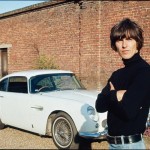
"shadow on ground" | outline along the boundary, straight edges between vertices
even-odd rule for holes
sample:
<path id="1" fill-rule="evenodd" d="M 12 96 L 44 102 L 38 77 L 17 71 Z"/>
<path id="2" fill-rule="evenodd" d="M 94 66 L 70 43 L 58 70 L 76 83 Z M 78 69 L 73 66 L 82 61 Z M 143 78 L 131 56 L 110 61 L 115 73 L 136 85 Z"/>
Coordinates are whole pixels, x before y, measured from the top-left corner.
<path id="1" fill-rule="evenodd" d="M 81 139 L 80 141 L 79 150 L 92 150 L 93 148 L 92 147 L 92 143 L 95 142 L 102 143 L 100 142 L 107 141 L 106 139 L 90 139 L 92 140 L 86 139 Z"/>

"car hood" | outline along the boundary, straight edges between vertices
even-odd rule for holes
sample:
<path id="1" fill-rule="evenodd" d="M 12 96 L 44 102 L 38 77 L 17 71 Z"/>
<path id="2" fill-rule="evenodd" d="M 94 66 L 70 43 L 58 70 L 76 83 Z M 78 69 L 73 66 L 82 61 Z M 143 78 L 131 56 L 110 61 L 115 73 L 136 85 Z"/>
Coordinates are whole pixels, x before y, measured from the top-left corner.
<path id="1" fill-rule="evenodd" d="M 53 97 L 58 98 L 65 99 L 69 100 L 78 101 L 91 104 L 94 106 L 95 106 L 95 102 L 98 94 L 99 92 L 95 90 L 96 91 L 84 90 L 65 90 L 63 91 L 57 91 L 45 93 L 42 93 L 42 95 Z"/>

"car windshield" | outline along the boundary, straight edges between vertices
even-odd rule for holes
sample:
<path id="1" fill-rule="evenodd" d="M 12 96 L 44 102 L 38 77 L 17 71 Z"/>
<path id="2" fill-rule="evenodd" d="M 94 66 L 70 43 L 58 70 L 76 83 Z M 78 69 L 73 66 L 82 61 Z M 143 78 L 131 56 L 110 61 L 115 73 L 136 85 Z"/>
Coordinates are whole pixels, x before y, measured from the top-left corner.
<path id="1" fill-rule="evenodd" d="M 30 79 L 30 92 L 32 93 L 43 92 L 47 92 L 57 90 L 70 90 L 81 89 L 85 89 L 84 87 L 76 77 L 74 74 L 68 73 L 63 73 L 61 74 L 53 74 L 39 75 L 35 76 Z"/>

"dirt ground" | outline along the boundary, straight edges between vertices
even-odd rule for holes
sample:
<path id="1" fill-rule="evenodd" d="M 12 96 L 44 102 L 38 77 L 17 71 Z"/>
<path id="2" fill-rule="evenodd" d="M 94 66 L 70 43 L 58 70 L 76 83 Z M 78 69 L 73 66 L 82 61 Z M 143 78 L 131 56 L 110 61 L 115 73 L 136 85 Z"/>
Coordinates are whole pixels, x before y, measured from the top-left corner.
<path id="1" fill-rule="evenodd" d="M 38 135 L 21 130 L 15 128 L 9 127 L 4 128 L 6 129 L 0 130 L 0 149 L 57 149 L 53 143 L 52 138 L 50 137 L 42 137 Z M 84 141 L 84 144 L 79 148 L 82 149 L 102 149 L 108 149 L 108 145 L 106 140 L 101 140 L 97 139 L 99 140 L 93 140 L 89 142 Z M 145 135 L 144 139 L 146 144 L 146 148 L 149 149 L 150 149 L 150 137 L 146 137 Z"/>

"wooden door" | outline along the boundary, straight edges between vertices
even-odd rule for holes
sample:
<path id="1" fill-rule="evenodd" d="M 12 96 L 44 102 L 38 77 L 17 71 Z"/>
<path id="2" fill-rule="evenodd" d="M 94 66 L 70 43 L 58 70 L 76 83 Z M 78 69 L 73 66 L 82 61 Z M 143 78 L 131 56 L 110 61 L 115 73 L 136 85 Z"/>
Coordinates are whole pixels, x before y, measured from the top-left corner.
<path id="1" fill-rule="evenodd" d="M 7 48 L 3 48 L 2 50 L 1 48 L 1 75 L 2 77 L 8 74 L 8 59 Z"/>

